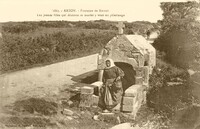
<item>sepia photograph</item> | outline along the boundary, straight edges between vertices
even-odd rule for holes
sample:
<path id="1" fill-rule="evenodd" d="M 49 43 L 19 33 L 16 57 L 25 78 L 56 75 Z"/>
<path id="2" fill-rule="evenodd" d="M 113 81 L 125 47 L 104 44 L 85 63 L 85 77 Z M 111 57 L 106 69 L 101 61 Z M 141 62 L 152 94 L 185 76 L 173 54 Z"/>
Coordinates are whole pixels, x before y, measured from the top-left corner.
<path id="1" fill-rule="evenodd" d="M 83 0 L 0 0 L 0 129 L 200 129 L 200 0 Z"/>

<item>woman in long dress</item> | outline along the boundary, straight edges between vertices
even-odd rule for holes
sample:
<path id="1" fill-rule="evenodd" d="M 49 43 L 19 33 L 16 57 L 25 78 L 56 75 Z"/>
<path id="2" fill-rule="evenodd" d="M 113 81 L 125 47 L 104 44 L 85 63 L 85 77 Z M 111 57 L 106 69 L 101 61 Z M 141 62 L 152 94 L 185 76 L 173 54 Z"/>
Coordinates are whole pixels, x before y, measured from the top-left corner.
<path id="1" fill-rule="evenodd" d="M 106 68 L 104 69 L 103 78 L 103 85 L 101 89 L 100 90 L 99 106 L 106 112 L 110 111 L 116 106 L 120 104 L 123 92 L 122 82 L 121 80 L 124 75 L 124 73 L 119 67 L 115 66 L 113 60 L 111 59 L 107 59 L 105 63 L 106 63 Z"/>

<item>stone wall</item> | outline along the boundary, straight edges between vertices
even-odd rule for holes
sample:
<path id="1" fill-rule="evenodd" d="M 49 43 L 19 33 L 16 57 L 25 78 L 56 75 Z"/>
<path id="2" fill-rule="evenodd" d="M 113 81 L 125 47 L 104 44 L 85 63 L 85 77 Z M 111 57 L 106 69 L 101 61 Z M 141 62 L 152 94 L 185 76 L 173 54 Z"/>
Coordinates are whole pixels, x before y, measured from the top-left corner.
<path id="1" fill-rule="evenodd" d="M 121 106 L 120 108 L 122 112 L 127 113 L 132 113 L 134 120 L 137 115 L 137 113 L 141 106 L 146 103 L 146 94 L 147 86 L 139 84 L 136 84 L 134 85 L 125 90 L 123 98 L 122 96 Z M 80 107 L 88 107 L 97 106 L 98 104 L 98 102 L 99 96 L 93 94 L 96 88 L 100 89 L 102 85 L 102 82 L 96 82 L 92 84 L 91 83 L 91 87 L 86 86 L 81 88 L 81 96 Z"/>
<path id="2" fill-rule="evenodd" d="M 146 102 L 146 87 L 141 85 L 134 85 L 130 87 L 126 90 L 122 100 L 122 108 L 121 108 L 123 112 L 130 112 L 133 116 L 135 118 L 139 109 L 142 105 L 143 104 Z"/>
<path id="3" fill-rule="evenodd" d="M 145 66 L 141 67 L 136 67 L 134 68 L 136 73 L 135 76 L 135 85 L 133 85 L 127 89 L 126 90 L 123 97 L 122 104 L 122 111 L 125 112 L 131 112 L 131 113 L 135 119 L 136 116 L 138 111 L 142 105 L 146 103 L 146 91 L 149 85 L 149 68 L 148 66 Z"/>
<path id="4" fill-rule="evenodd" d="M 144 66 L 144 58 L 138 50 L 128 41 L 126 37 L 122 35 L 123 36 L 119 36 L 115 37 L 111 40 L 108 43 L 102 51 L 100 55 L 101 57 L 99 59 L 98 69 L 103 69 L 105 68 L 105 64 L 104 63 L 107 57 L 113 59 L 114 62 L 125 62 L 133 66 L 133 67 L 140 66 Z"/>
<path id="5" fill-rule="evenodd" d="M 156 56 L 155 50 L 142 36 L 136 35 L 118 35 L 108 42 L 104 49 L 103 49 L 99 55 L 97 60 L 98 64 L 99 76 L 99 82 L 102 82 L 103 70 L 105 67 L 105 61 L 107 58 L 111 58 L 116 63 L 121 63 L 128 64 L 129 64 L 133 67 L 128 67 L 129 71 L 134 70 L 135 74 L 128 75 L 129 80 L 130 82 L 130 79 L 135 81 L 133 85 L 132 84 L 128 87 L 125 88 L 124 95 L 122 98 L 121 109 L 122 112 L 128 112 L 132 114 L 134 118 L 135 118 L 138 111 L 141 106 L 146 103 L 146 92 L 148 88 L 149 84 L 149 76 L 152 72 L 153 67 L 155 66 Z M 98 88 L 102 87 L 101 86 L 100 83 L 93 84 L 95 85 L 98 84 Z M 125 76 L 127 76 L 126 74 L 125 72 Z"/>

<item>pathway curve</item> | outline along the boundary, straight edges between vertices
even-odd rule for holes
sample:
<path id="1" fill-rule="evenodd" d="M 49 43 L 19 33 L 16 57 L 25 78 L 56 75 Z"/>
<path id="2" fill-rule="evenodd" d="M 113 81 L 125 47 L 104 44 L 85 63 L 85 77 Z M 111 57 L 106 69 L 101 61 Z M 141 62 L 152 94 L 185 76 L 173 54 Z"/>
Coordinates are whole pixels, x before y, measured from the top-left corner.
<path id="1" fill-rule="evenodd" d="M 96 69 L 97 67 L 97 54 L 96 54 L 84 57 L 66 61 L 53 64 L 41 67 L 34 68 L 25 70 L 2 75 L 0 75 L 0 98 L 1 106 L 14 102 L 17 99 L 22 98 L 25 96 L 44 96 L 50 94 L 58 94 L 59 90 L 59 88 L 63 86 L 64 85 L 70 85 L 74 82 L 70 79 L 74 76 L 76 76 Z"/>

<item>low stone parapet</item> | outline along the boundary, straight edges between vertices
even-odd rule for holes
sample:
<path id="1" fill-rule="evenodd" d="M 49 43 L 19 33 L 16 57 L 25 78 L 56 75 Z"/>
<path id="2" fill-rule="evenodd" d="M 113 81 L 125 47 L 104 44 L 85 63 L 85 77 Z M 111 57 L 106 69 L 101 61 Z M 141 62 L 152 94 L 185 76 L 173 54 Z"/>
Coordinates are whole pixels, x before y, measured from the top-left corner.
<path id="1" fill-rule="evenodd" d="M 134 118 L 135 118 L 138 111 L 142 104 L 144 104 L 146 101 L 146 88 L 148 88 L 144 85 L 133 85 L 127 89 L 124 93 L 124 95 L 122 99 L 121 110 L 124 112 L 128 112 L 132 114 Z M 92 83 L 91 86 L 83 86 L 81 89 L 81 101 L 79 106 L 82 107 L 92 107 L 90 106 L 96 105 L 97 107 L 99 97 L 96 95 L 94 95 L 95 89 L 95 88 L 99 88 L 98 89 L 102 86 L 102 82 L 94 82 L 96 83 Z"/>
<path id="2" fill-rule="evenodd" d="M 93 83 L 89 86 L 85 86 L 81 87 L 80 98 L 81 98 L 79 106 L 82 107 L 90 107 L 94 105 L 96 105 L 97 106 L 99 98 L 98 96 L 100 87 L 101 87 L 103 83 L 99 81 Z"/>
<path id="3" fill-rule="evenodd" d="M 133 85 L 127 89 L 124 94 L 122 102 L 122 111 L 124 112 L 128 112 L 132 113 L 132 114 L 134 117 L 135 118 L 138 111 L 141 106 L 146 100 L 146 86 L 140 85 Z"/>
<path id="4" fill-rule="evenodd" d="M 90 85 L 94 86 L 94 94 L 98 96 L 99 96 L 99 92 L 101 87 L 102 87 L 103 83 L 104 82 L 98 81 L 93 83 Z"/>
<path id="5" fill-rule="evenodd" d="M 81 86 L 81 94 L 93 94 L 94 92 L 94 88 L 92 87 L 87 86 L 83 86 L 82 88 Z"/>

